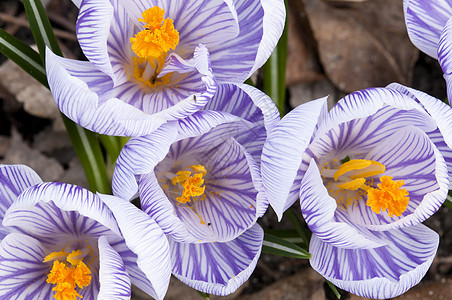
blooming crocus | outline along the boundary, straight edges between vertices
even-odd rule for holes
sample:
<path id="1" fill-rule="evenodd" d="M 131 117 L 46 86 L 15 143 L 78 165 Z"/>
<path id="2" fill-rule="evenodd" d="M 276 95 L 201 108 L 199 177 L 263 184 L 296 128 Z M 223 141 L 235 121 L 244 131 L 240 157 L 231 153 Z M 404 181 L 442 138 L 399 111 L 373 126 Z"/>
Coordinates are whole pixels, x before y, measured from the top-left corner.
<path id="1" fill-rule="evenodd" d="M 263 231 L 255 222 L 266 210 L 268 202 L 262 187 L 259 167 L 262 148 L 267 135 L 267 128 L 271 129 L 279 118 L 277 110 L 269 97 L 255 89 L 244 85 L 240 88 L 233 84 L 221 86 L 219 91 L 206 108 L 183 120 L 165 124 L 148 136 L 132 138 L 124 147 L 117 161 L 113 178 L 113 190 L 115 195 L 125 199 L 132 199 L 139 194 L 142 210 L 155 220 L 168 236 L 172 262 L 172 273 L 183 282 L 198 290 L 212 294 L 225 295 L 234 291 L 249 277 L 257 262 L 262 247 Z M 223 99 L 232 99 L 228 103 Z"/>
<path id="2" fill-rule="evenodd" d="M 452 103 L 452 1 L 448 0 L 433 0 L 429 1 L 417 0 L 404 0 L 404 5 L 405 21 L 410 39 L 415 46 L 422 51 L 432 57 L 438 60 L 444 73 L 444 77 L 446 81 L 449 103 Z"/>
<path id="3" fill-rule="evenodd" d="M 313 268 L 337 286 L 360 296 L 372 298 L 391 298 L 401 294 L 419 282 L 427 271 L 435 255 L 439 241 L 438 234 L 420 223 L 437 211 L 445 199 L 450 185 L 449 178 L 452 163 L 452 109 L 439 100 L 423 93 L 397 84 L 392 84 L 386 88 L 375 88 L 356 92 L 347 96 L 327 113 L 326 98 L 313 101 L 296 108 L 282 119 L 269 134 L 262 156 L 262 175 L 264 187 L 271 205 L 279 216 L 299 198 L 302 213 L 309 227 L 313 233 L 309 249 L 312 255 L 310 262 Z"/>
<path id="4" fill-rule="evenodd" d="M 94 194 L 83 188 L 63 183 L 43 183 L 36 173 L 28 167 L 18 165 L 10 166 L 2 165 L 0 169 L 0 218 L 2 222 L 0 229 L 0 299 L 76 300 L 81 299 L 131 299 L 131 283 L 157 299 L 162 299 L 166 292 L 170 277 L 169 245 L 166 237 L 154 221 L 131 204 L 113 196 Z M 112 211 L 118 209 L 128 216 L 127 220 L 114 218 Z M 105 205 L 101 198 L 108 202 L 111 210 Z"/>
<path id="5" fill-rule="evenodd" d="M 88 61 L 75 61 L 55 56 L 49 49 L 46 54 L 46 67 L 50 88 L 60 110 L 77 124 L 96 132 L 112 135 L 139 136 L 150 133 L 164 123 L 191 115 L 205 105 L 216 91 L 216 85 L 226 83 L 241 83 L 266 61 L 280 37 L 284 26 L 285 8 L 282 0 L 250 0 L 244 1 L 204 0 L 175 1 L 111 0 L 73 1 L 80 8 L 77 24 L 77 36 L 81 47 Z"/>

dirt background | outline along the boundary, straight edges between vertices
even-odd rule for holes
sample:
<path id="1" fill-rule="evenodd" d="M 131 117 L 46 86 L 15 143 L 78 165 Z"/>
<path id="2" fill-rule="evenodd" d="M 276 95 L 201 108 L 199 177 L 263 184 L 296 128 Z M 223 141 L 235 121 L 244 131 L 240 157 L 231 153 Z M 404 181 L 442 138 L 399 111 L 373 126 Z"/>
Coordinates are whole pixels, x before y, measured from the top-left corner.
<path id="1" fill-rule="evenodd" d="M 374 86 L 384 86 L 392 82 L 399 82 L 426 92 L 440 99 L 446 99 L 446 88 L 439 65 L 435 60 L 421 53 L 411 44 L 406 33 L 401 0 L 288 0 L 288 50 L 286 78 L 287 86 L 287 111 L 302 103 L 328 95 L 330 105 L 351 91 Z M 0 54 L 0 163 L 11 164 L 26 164 L 35 169 L 45 181 L 61 181 L 88 187 L 81 166 L 72 147 L 51 94 L 37 82 Z M 252 277 L 235 294 L 225 297 L 211 296 L 211 299 L 269 300 L 274 299 L 336 299 L 322 277 L 310 268 L 307 261 L 263 254 Z M 452 299 L 452 217 L 445 207 L 424 223 L 441 235 L 441 241 L 437 256 L 427 274 L 420 284 L 396 299 Z M 84 59 L 75 37 L 75 25 L 78 9 L 68 0 L 43 0 L 65 56 L 71 58 Z M 0 5 L 0 27 L 29 44 L 34 44 L 22 3 L 16 0 L 1 0 Z M 196 292 L 173 278 L 166 299 L 202 299 Z M 279 223 L 271 209 L 260 222 L 265 229 L 291 228 L 286 219 Z M 342 291 L 342 299 L 364 299 Z M 137 290 L 134 294 L 134 299 L 149 299 Z M 254 78 L 259 85 L 261 76 L 259 72 Z"/>

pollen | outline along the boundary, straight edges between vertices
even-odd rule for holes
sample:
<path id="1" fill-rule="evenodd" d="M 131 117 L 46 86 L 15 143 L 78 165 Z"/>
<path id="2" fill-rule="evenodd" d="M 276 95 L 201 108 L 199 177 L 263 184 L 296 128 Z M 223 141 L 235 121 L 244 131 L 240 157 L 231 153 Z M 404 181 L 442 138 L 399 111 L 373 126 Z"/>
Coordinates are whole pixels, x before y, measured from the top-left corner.
<path id="1" fill-rule="evenodd" d="M 138 21 L 144 22 L 143 29 L 130 39 L 132 49 L 137 56 L 149 60 L 155 59 L 165 54 L 171 49 L 175 49 L 179 43 L 179 32 L 175 29 L 172 18 L 163 18 L 165 11 L 157 6 L 155 6 L 146 10 L 142 14 L 142 18 L 138 19 Z"/>
<path id="2" fill-rule="evenodd" d="M 404 184 L 404 180 L 393 181 L 391 176 L 381 176 L 380 181 L 382 182 L 377 185 L 379 189 L 371 188 L 367 191 L 368 199 L 366 204 L 376 213 L 378 214 L 382 211 L 387 211 L 389 216 L 391 217 L 395 216 L 400 217 L 407 208 L 409 200 L 409 193 L 405 188 L 401 188 Z"/>
<path id="3" fill-rule="evenodd" d="M 205 191 L 204 181 L 204 177 L 207 173 L 204 166 L 200 165 L 194 165 L 190 166 L 191 171 L 179 171 L 172 179 L 172 185 L 179 185 L 183 187 L 182 195 L 176 198 L 177 201 L 181 203 L 186 203 L 192 201 L 192 197 L 196 197 L 203 196 Z M 192 176 L 192 171 L 194 173 Z"/>
<path id="4" fill-rule="evenodd" d="M 56 292 L 54 298 L 58 300 L 75 300 L 83 298 L 77 291 L 77 289 L 82 289 L 88 286 L 91 282 L 91 271 L 82 261 L 86 251 L 80 250 L 76 250 L 68 254 L 64 251 L 54 252 L 44 258 L 44 262 L 54 261 L 51 269 L 46 281 L 56 286 L 51 290 Z M 60 261 L 63 255 L 66 254 L 66 261 Z"/>

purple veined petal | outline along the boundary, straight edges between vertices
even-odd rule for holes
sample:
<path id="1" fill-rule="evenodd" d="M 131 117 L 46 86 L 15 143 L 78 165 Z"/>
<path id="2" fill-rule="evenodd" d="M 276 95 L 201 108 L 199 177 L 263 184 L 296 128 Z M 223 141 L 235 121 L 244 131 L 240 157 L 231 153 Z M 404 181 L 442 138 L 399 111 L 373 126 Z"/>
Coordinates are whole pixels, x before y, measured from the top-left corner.
<path id="1" fill-rule="evenodd" d="M 99 196 L 108 206 L 113 211 L 125 241 L 129 249 L 133 251 L 137 256 L 136 263 L 146 276 L 150 282 L 152 291 L 151 296 L 157 299 L 163 299 L 168 287 L 171 274 L 170 265 L 169 245 L 166 237 L 155 221 L 142 211 L 137 208 L 130 203 L 113 196 L 99 194 Z"/>
<path id="2" fill-rule="evenodd" d="M 114 195 L 127 200 L 131 200 L 138 192 L 138 186 L 134 175 L 150 173 L 154 168 L 167 154 L 172 143 L 176 140 L 178 125 L 175 121 L 165 124 L 148 136 L 130 139 L 123 148 L 117 160 L 113 176 L 112 187 Z"/>
<path id="3" fill-rule="evenodd" d="M 418 283 L 426 273 L 432 262 L 439 244 L 439 236 L 421 223 L 407 228 L 382 232 L 375 232 L 375 237 L 387 240 L 387 246 L 371 249 L 347 249 L 336 247 L 324 242 L 314 235 L 311 239 L 309 252 L 313 255 L 310 261 L 312 267 L 323 276 L 337 286 L 354 294 L 374 299 L 385 299 L 395 297 L 403 293 Z"/>
<path id="4" fill-rule="evenodd" d="M 101 300 L 118 299 L 130 299 L 131 295 L 131 285 L 130 278 L 125 268 L 124 263 L 120 255 L 112 247 L 108 242 L 106 236 L 101 236 L 99 239 L 99 257 L 100 267 L 99 272 L 100 290 L 97 299 Z"/>
<path id="5" fill-rule="evenodd" d="M 33 186 L 24 191 L 10 207 L 6 213 L 3 221 L 3 225 L 8 226 L 16 226 L 33 235 L 54 244 L 58 244 L 58 237 L 62 234 L 72 234 L 76 236 L 86 235 L 92 237 L 98 237 L 102 235 L 106 235 L 114 233 L 119 234 L 119 229 L 113 215 L 106 205 L 94 194 L 83 188 L 69 184 L 57 183 L 44 183 Z"/>
<path id="6" fill-rule="evenodd" d="M 280 38 L 282 34 L 285 25 L 286 13 L 284 1 L 276 0 L 278 1 L 270 0 L 262 0 L 261 4 L 264 10 L 263 25 L 263 34 L 262 39 L 260 43 L 255 63 L 252 69 L 249 74 L 250 76 L 267 61 Z"/>
<path id="7" fill-rule="evenodd" d="M 391 223 L 394 223 L 394 229 L 404 225 L 405 221 L 403 219 L 413 214 L 424 200 L 428 201 L 429 194 L 437 195 L 428 206 L 435 211 L 440 207 L 446 196 L 448 184 L 436 179 L 447 177 L 447 170 L 444 175 L 445 165 L 442 156 L 438 157 L 439 152 L 424 132 L 413 126 L 409 126 L 401 129 L 392 135 L 380 141 L 377 146 L 366 155 L 365 159 L 381 162 L 385 167 L 385 172 L 381 175 L 391 176 L 394 181 L 404 180 L 403 188 L 407 189 L 410 199 L 406 211 L 399 217 L 389 217 L 386 211 L 376 214 L 366 203 L 367 199 L 364 197 L 355 204 L 346 206 L 352 222 L 364 226 L 368 226 L 374 230 L 379 227 L 383 227 L 387 230 L 391 229 Z M 424 220 L 418 220 L 419 223 Z M 439 162 L 440 166 L 436 166 Z M 412 225 L 411 221 L 408 225 Z M 442 200 L 440 195 L 443 195 Z"/>
<path id="8" fill-rule="evenodd" d="M 100 285 L 98 268 L 95 271 L 91 273 L 91 280 L 90 284 L 86 287 L 78 291 L 81 296 L 84 297 L 81 299 L 99 299 L 101 298 L 97 298 L 100 290 Z"/>
<path id="9" fill-rule="evenodd" d="M 164 67 L 161 70 L 158 75 L 158 79 L 172 72 L 185 73 L 191 72 L 195 70 L 196 70 L 193 59 L 189 60 L 185 60 L 175 53 L 170 53 L 167 58 L 166 58 Z"/>
<path id="10" fill-rule="evenodd" d="M 174 276 L 186 284 L 196 289 L 206 293 L 225 296 L 233 292 L 248 279 L 255 267 L 261 251 L 263 236 L 263 230 L 257 223 L 234 240 L 224 243 L 208 243 L 200 244 L 178 243 L 170 239 L 171 251 L 173 259 L 172 263 Z"/>
<path id="11" fill-rule="evenodd" d="M 411 40 L 416 47 L 433 58 L 437 58 L 437 52 L 440 36 L 444 26 L 448 20 L 452 15 L 452 1 L 448 0 L 422 1 L 424 0 L 404 0 L 404 5 L 405 21 L 407 28 L 408 34 Z"/>
<path id="12" fill-rule="evenodd" d="M 167 121 L 157 116 L 145 114 L 140 110 L 116 98 L 109 99 L 100 105 L 100 99 L 96 93 L 90 90 L 88 85 L 83 81 L 69 74 L 56 56 L 49 50 L 46 51 L 46 67 L 49 84 L 53 95 L 60 110 L 69 118 L 81 126 L 93 131 L 103 134 L 125 136 L 133 136 L 149 134 Z"/>
<path id="13" fill-rule="evenodd" d="M 207 45 L 211 54 L 212 68 L 219 83 L 243 83 L 252 73 L 253 68 L 264 63 L 263 57 L 257 57 L 260 46 L 265 46 L 261 43 L 264 33 L 264 18 L 265 16 L 262 1 L 234 0 L 234 3 L 238 19 L 240 31 L 239 35 L 231 39 L 226 38 L 222 39 L 220 34 L 216 33 L 215 34 L 221 42 L 214 45 Z M 271 18 L 275 20 L 279 19 L 279 13 L 276 11 L 271 13 Z M 275 27 L 276 32 L 282 26 L 279 25 Z M 261 56 L 270 54 L 266 48 L 266 53 Z M 268 24 L 269 27 L 276 24 Z"/>
<path id="14" fill-rule="evenodd" d="M 0 222 L 4 219 L 5 214 L 7 210 L 11 205 L 24 190 L 31 186 L 41 183 L 42 181 L 38 175 L 29 167 L 22 165 L 0 165 Z M 0 223 L 0 242 L 11 230 L 11 228 L 6 228 Z"/>
<path id="15" fill-rule="evenodd" d="M 300 193 L 300 205 L 303 216 L 308 226 L 315 236 L 331 246 L 349 249 L 367 249 L 380 247 L 385 244 L 382 240 L 370 236 L 366 230 L 358 228 L 340 219 L 338 220 L 335 215 L 336 210 L 340 210 L 337 205 L 336 200 L 329 195 L 327 190 L 323 183 L 318 167 L 314 159 L 312 159 L 308 168 L 301 182 Z"/>
<path id="16" fill-rule="evenodd" d="M 76 7 L 79 8 L 82 0 L 71 0 Z"/>
<path id="17" fill-rule="evenodd" d="M 326 109 L 326 97 L 299 106 L 286 115 L 270 132 L 263 148 L 261 169 L 263 182 L 270 204 L 274 209 L 280 220 L 284 211 L 294 203 L 298 196 L 296 193 L 289 195 L 292 186 L 302 160 L 302 155 L 311 140 L 313 134 L 318 122 L 322 110 Z"/>
<path id="18" fill-rule="evenodd" d="M 33 238 L 19 233 L 13 233 L 6 236 L 0 243 L 0 297 L 3 299 L 52 299 L 54 292 L 51 291 L 53 286 L 46 282 L 47 274 L 51 269 L 50 263 L 42 263 L 46 254 L 45 249 L 40 242 Z"/>
<path id="19" fill-rule="evenodd" d="M 437 126 L 431 116 L 415 109 L 407 110 L 403 110 L 386 105 L 371 115 L 366 117 L 353 119 L 349 121 L 342 123 L 322 134 L 317 134 L 309 146 L 309 150 L 311 155 L 318 158 L 323 157 L 327 157 L 330 159 L 342 159 L 347 156 L 354 157 L 366 153 L 377 147 L 381 141 L 397 133 L 401 130 L 408 126 L 414 126 L 425 132 L 429 132 L 435 130 Z"/>
<path id="20" fill-rule="evenodd" d="M 434 131 L 427 133 L 428 137 L 439 151 L 443 157 L 447 166 L 448 174 L 452 174 L 452 150 L 445 142 L 443 136 L 439 130 L 438 129 Z M 452 179 L 450 175 L 449 178 L 449 189 L 452 189 Z"/>
<path id="21" fill-rule="evenodd" d="M 407 143 L 415 144 L 408 148 L 402 146 L 394 151 L 399 151 L 393 154 L 398 158 L 392 158 L 390 153 L 387 162 L 385 158 L 381 158 L 382 163 L 387 165 L 388 174 L 394 177 L 394 180 L 404 179 L 406 188 L 412 195 L 407 211 L 402 217 L 388 224 L 380 224 L 366 226 L 371 230 L 386 230 L 414 225 L 424 221 L 439 209 L 447 196 L 449 184 L 449 177 L 446 164 L 443 157 L 439 151 L 423 132 L 415 134 L 416 128 L 407 128 L 406 133 L 418 136 L 406 138 Z M 405 151 L 412 151 L 409 156 L 401 154 Z M 407 162 L 402 161 L 406 157 Z"/>
<path id="22" fill-rule="evenodd" d="M 452 72 L 452 60 L 451 56 L 452 44 L 452 18 L 450 17 L 442 31 L 439 42 L 438 51 L 438 59 L 442 69 L 444 73 L 450 75 Z M 452 17 L 452 6 L 451 8 L 451 17 Z"/>
<path id="23" fill-rule="evenodd" d="M 107 41 L 107 49 L 112 71 L 114 75 L 113 79 L 116 87 L 117 86 L 131 79 L 127 71 L 128 66 L 133 66 L 133 60 L 134 54 L 131 47 L 130 38 L 134 36 L 136 28 L 133 21 L 132 21 L 127 13 L 127 11 L 123 6 L 122 0 L 110 0 L 113 11 L 112 21 L 109 25 L 109 33 Z"/>
<path id="24" fill-rule="evenodd" d="M 168 17 L 174 21 L 174 27 L 179 33 L 180 39 L 179 44 L 174 51 L 180 54 L 190 55 L 200 43 L 206 44 L 210 49 L 210 45 L 221 44 L 222 39 L 230 39 L 238 35 L 239 31 L 238 22 L 236 18 L 237 14 L 233 11 L 234 7 L 221 0 L 216 0 L 212 1 L 206 0 L 200 1 L 192 0 L 180 2 L 176 2 L 168 0 L 148 0 L 142 1 L 134 0 L 130 1 L 126 0 L 120 0 L 122 4 L 127 11 L 130 18 L 140 29 L 143 25 L 138 20 L 146 9 L 156 6 L 158 6 L 165 11 L 164 19 Z"/>
<path id="25" fill-rule="evenodd" d="M 113 15 L 113 8 L 108 0 L 84 0 L 86 1 L 81 1 L 79 14 L 76 25 L 77 38 L 84 54 L 88 59 L 96 68 L 109 76 L 114 80 L 113 72 L 107 50 L 107 41 L 109 33 L 110 24 L 115 22 Z"/>
<path id="26" fill-rule="evenodd" d="M 346 96 L 342 99 L 332 108 L 327 117 L 319 124 L 318 135 L 322 134 L 335 127 L 339 124 L 347 122 L 356 119 L 369 117 L 374 114 L 380 109 L 387 105 L 397 109 L 406 110 L 417 110 L 427 115 L 421 105 L 409 97 L 395 90 L 383 88 L 370 88 L 360 91 L 354 92 Z"/>

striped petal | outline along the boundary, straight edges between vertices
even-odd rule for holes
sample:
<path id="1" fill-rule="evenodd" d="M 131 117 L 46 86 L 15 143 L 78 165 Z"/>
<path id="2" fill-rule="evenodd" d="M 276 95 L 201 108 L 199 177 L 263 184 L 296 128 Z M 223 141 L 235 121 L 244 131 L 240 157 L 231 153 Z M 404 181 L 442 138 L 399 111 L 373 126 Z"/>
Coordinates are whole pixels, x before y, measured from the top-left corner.
<path id="1" fill-rule="evenodd" d="M 315 236 L 331 246 L 349 249 L 360 249 L 375 248 L 384 245 L 384 241 L 377 239 L 370 235 L 368 230 L 354 226 L 347 222 L 344 222 L 340 216 L 336 216 L 336 209 L 339 209 L 334 198 L 330 197 L 321 177 L 315 160 L 312 159 L 308 168 L 301 182 L 300 195 L 300 204 L 302 213 L 308 226 Z"/>
<path id="2" fill-rule="evenodd" d="M 452 60 L 451 56 L 452 40 L 452 18 L 449 19 L 442 30 L 438 48 L 438 59 L 444 74 L 448 75 L 452 75 Z M 452 7 L 450 16 L 452 17 Z M 451 95 L 448 95 L 450 99 Z"/>
<path id="3" fill-rule="evenodd" d="M 100 290 L 97 299 L 101 300 L 116 299 L 130 299 L 131 295 L 131 287 L 130 278 L 125 268 L 124 263 L 118 252 L 116 252 L 108 242 L 106 236 L 101 236 L 99 239 L 99 257 L 100 267 L 99 272 Z"/>
<path id="4" fill-rule="evenodd" d="M 375 299 L 385 299 L 395 297 L 403 293 L 418 283 L 426 273 L 432 262 L 438 247 L 439 239 L 438 234 L 423 225 L 419 224 L 411 227 L 383 232 L 374 232 L 375 237 L 386 240 L 387 245 L 379 248 L 369 249 L 345 249 L 326 243 L 314 235 L 311 239 L 309 252 L 313 255 L 310 260 L 311 266 L 329 281 L 341 288 L 359 296 Z"/>
<path id="5" fill-rule="evenodd" d="M 341 124 L 356 119 L 365 118 L 373 115 L 386 105 L 396 109 L 410 111 L 410 110 L 417 111 L 425 115 L 424 119 L 428 119 L 429 115 L 425 113 L 423 107 L 411 98 L 393 89 L 381 88 L 371 88 L 351 93 L 342 99 L 332 108 L 327 117 L 319 124 L 318 135 L 320 135 Z"/>
<path id="6" fill-rule="evenodd" d="M 34 186 L 24 191 L 10 207 L 6 213 L 3 223 L 6 226 L 16 226 L 46 242 L 56 244 L 60 243 L 59 236 L 67 234 L 78 236 L 83 235 L 95 238 L 104 235 L 112 234 L 112 231 L 119 234 L 119 230 L 117 224 L 113 215 L 106 205 L 95 195 L 89 191 L 80 187 L 62 183 L 43 183 Z"/>
<path id="7" fill-rule="evenodd" d="M 12 233 L 5 237 L 0 244 L 0 297 L 3 299 L 52 299 L 54 292 L 50 291 L 54 287 L 46 282 L 48 272 L 49 272 L 52 266 L 47 263 L 42 263 L 46 254 L 46 249 L 42 246 L 40 242 L 33 238 L 19 233 Z"/>
<path id="8" fill-rule="evenodd" d="M 113 72 L 107 51 L 107 41 L 109 33 L 110 24 L 115 22 L 113 15 L 113 8 L 108 0 L 90 0 L 81 2 L 80 9 L 76 25 L 77 38 L 84 54 L 93 65 L 100 71 L 113 78 Z"/>
<path id="9" fill-rule="evenodd" d="M 263 183 L 271 205 L 280 219 L 284 211 L 294 203 L 298 197 L 297 193 L 289 193 L 292 187 L 302 160 L 302 155 L 309 144 L 323 110 L 327 110 L 326 97 L 302 105 L 294 109 L 281 120 L 270 132 L 263 148 L 262 161 L 262 173 Z"/>
<path id="10" fill-rule="evenodd" d="M 280 38 L 282 34 L 285 25 L 286 13 L 284 3 L 284 1 L 276 0 L 261 0 L 261 4 L 263 8 L 264 12 L 263 23 L 263 35 L 259 47 L 254 66 L 248 75 L 250 76 L 267 61 Z"/>
<path id="11" fill-rule="evenodd" d="M 171 273 L 170 268 L 169 246 L 166 237 L 155 221 L 146 214 L 128 202 L 113 196 L 99 194 L 99 196 L 108 206 L 113 211 L 123 236 L 128 248 L 137 255 L 136 263 L 141 270 L 150 282 L 150 285 L 144 290 L 156 299 L 163 299 L 168 287 Z"/>
<path id="12" fill-rule="evenodd" d="M 248 279 L 255 267 L 261 251 L 263 236 L 263 229 L 256 224 L 234 240 L 224 243 L 208 243 L 200 244 L 178 243 L 170 239 L 171 251 L 173 261 L 173 275 L 186 284 L 196 289 L 206 293 L 225 296 L 233 292 Z"/>
<path id="13" fill-rule="evenodd" d="M 21 165 L 0 165 L 0 220 L 3 220 L 7 210 L 11 205 L 24 190 L 31 186 L 41 183 L 42 181 L 38 175 L 29 167 Z M 11 230 L 11 228 L 5 228 L 0 221 L 0 240 L 1 241 Z"/>
<path id="14" fill-rule="evenodd" d="M 452 15 L 452 0 L 446 0 L 425 1 L 421 0 L 404 0 L 404 4 L 405 20 L 409 36 L 414 45 L 420 50 L 434 58 L 437 58 L 437 51 L 441 33 L 447 21 Z"/>
<path id="15" fill-rule="evenodd" d="M 60 110 L 69 118 L 81 126 L 93 131 L 103 134 L 125 136 L 132 136 L 148 134 L 153 131 L 166 121 L 153 115 L 149 115 L 145 114 L 140 110 L 116 98 L 111 98 L 102 102 L 98 95 L 82 80 L 70 74 L 61 62 L 64 59 L 56 57 L 49 49 L 46 53 L 46 69 L 50 88 Z"/>

